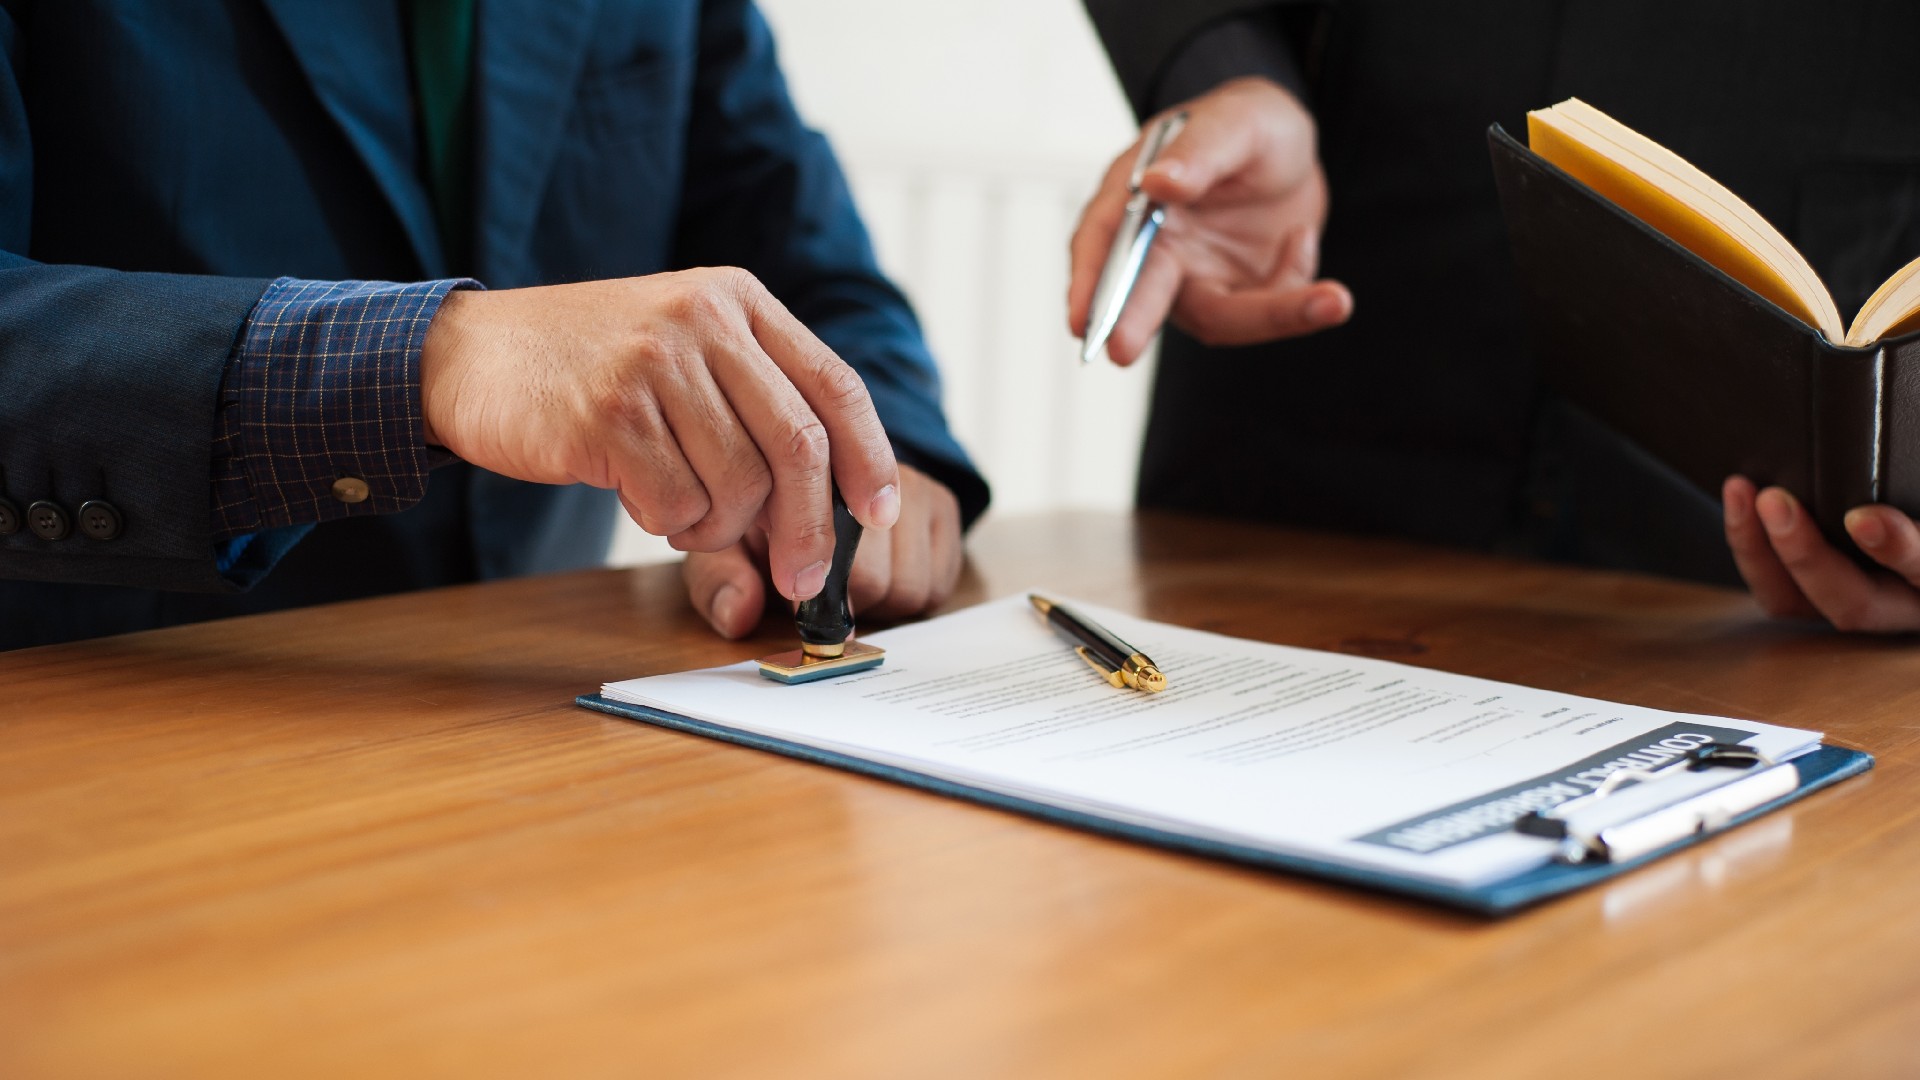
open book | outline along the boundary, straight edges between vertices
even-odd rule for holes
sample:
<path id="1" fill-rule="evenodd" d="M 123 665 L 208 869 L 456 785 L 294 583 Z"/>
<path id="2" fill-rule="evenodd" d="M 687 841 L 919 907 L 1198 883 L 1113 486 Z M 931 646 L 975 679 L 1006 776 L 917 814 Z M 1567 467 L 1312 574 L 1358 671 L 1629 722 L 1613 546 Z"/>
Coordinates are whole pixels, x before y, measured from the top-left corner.
<path id="1" fill-rule="evenodd" d="M 1829 292 L 1797 249 L 1744 201 L 1682 158 L 1577 98 L 1528 114 L 1530 149 L 1631 214 L 1823 334 L 1829 342 L 1858 348 L 1920 327 L 1920 257 L 1905 265 L 1876 290 L 1846 327 Z"/>
<path id="2" fill-rule="evenodd" d="M 1636 815 L 1763 778 L 1758 771 L 1685 768 L 1684 755 L 1706 744 L 1744 744 L 1790 765 L 1768 767 L 1779 787 L 1746 804 L 1756 812 L 1867 767 L 1865 754 L 1820 746 L 1818 733 L 1752 721 L 1700 717 L 1528 688 L 1381 661 L 1231 638 L 1075 605 L 1163 666 L 1170 684 L 1161 694 L 1115 689 L 1096 675 L 1017 595 L 866 638 L 889 651 L 885 667 L 796 686 L 761 678 L 751 663 L 614 682 L 579 702 L 591 708 L 847 769 L 1131 839 L 1402 892 L 1485 911 L 1505 911 L 1620 871 L 1621 863 L 1565 865 L 1559 842 L 1513 828 L 1528 811 L 1568 806 L 1624 769 L 1680 766 L 1603 799 L 1600 810 Z M 1693 840 L 1689 828 L 1643 845 L 1643 857 Z"/>
<path id="3" fill-rule="evenodd" d="M 1888 278 L 1846 328 L 1829 293 L 1800 252 L 1741 199 L 1675 154 L 1581 101 L 1571 100 L 1528 114 L 1529 146 L 1494 125 L 1488 133 L 1492 162 L 1543 380 L 1562 397 L 1680 475 L 1714 502 L 1730 474 L 1790 490 L 1802 501 L 1827 538 L 1865 563 L 1843 528 L 1844 515 L 1859 504 L 1886 503 L 1920 514 L 1920 260 Z"/>

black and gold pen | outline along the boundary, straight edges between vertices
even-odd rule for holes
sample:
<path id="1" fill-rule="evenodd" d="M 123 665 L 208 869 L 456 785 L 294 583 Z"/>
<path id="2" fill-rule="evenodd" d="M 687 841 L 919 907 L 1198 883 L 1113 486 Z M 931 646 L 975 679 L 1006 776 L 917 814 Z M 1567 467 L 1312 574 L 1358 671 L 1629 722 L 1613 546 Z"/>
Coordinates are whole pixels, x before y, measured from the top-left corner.
<path id="1" fill-rule="evenodd" d="M 1099 625 L 1037 594 L 1029 594 L 1029 601 L 1054 630 L 1075 645 L 1075 652 L 1115 688 L 1131 688 L 1146 692 L 1159 692 L 1167 687 L 1167 678 L 1148 657 Z"/>

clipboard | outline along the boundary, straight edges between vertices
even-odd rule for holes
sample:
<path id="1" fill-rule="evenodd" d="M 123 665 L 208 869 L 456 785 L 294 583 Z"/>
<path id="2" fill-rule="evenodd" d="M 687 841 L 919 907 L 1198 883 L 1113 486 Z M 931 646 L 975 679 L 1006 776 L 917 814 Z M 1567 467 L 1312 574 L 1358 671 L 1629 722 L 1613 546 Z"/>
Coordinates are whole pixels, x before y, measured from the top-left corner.
<path id="1" fill-rule="evenodd" d="M 576 704 L 600 712 L 844 770 L 1093 833 L 1185 853 L 1392 894 L 1485 916 L 1503 916 L 1621 875 L 1766 814 L 1873 767 L 1871 754 L 1827 744 L 1783 762 L 1748 760 L 1746 768 L 1791 771 L 1771 773 L 1770 787 L 1750 805 L 1724 813 L 1703 812 L 1693 827 L 1661 842 L 1647 843 L 1644 826 L 1637 845 L 1594 850 L 1588 836 L 1605 845 L 1605 829 L 1636 824 L 1637 819 L 1613 820 L 1603 803 L 1626 783 L 1659 783 L 1661 775 L 1649 773 L 1619 781 L 1587 806 L 1523 819 L 1515 828 L 1555 830 L 1555 818 L 1565 827 L 1560 840 L 1587 845 L 1588 855 L 1580 859 L 1560 858 L 1510 878 L 1470 888 L 1185 835 L 1025 799 L 894 766 L 611 699 L 597 693 L 576 697 Z M 1702 748 L 1700 758 L 1728 757 L 1731 751 Z M 1735 765 L 1730 760 L 1709 762 L 1708 767 Z M 1660 804 L 1658 811 L 1672 811 L 1677 804 Z"/>

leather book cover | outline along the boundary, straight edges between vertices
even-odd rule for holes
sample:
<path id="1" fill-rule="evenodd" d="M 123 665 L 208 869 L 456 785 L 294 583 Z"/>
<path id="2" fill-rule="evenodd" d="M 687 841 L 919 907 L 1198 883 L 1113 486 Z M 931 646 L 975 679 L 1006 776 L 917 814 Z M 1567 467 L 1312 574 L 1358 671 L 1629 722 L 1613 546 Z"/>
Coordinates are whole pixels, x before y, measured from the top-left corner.
<path id="1" fill-rule="evenodd" d="M 1853 506 L 1887 500 L 1914 514 L 1920 507 L 1920 446 L 1911 445 L 1920 429 L 1920 403 L 1920 333 L 1857 349 L 1832 345 L 1813 329 L 1539 157 L 1496 124 L 1488 132 L 1494 170 L 1543 379 L 1559 393 L 1678 471 L 1716 500 L 1724 478 L 1741 473 L 1762 487 L 1777 483 L 1801 498 L 1828 537 L 1852 553 L 1840 521 Z"/>

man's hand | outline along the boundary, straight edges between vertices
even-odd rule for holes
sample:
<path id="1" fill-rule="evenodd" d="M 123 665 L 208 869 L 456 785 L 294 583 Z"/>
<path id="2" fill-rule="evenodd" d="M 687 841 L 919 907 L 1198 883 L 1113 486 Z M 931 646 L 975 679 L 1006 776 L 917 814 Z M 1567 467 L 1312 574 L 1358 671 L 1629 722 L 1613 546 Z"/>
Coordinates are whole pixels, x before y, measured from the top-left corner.
<path id="1" fill-rule="evenodd" d="M 855 517 L 870 529 L 887 529 L 901 513 L 899 478 L 889 444 L 862 380 L 744 270 L 705 269 L 637 278 L 493 292 L 462 291 L 449 294 L 429 328 L 420 365 L 427 440 L 483 468 L 522 480 L 613 488 L 640 527 L 689 552 L 732 548 L 757 524 L 768 533 L 773 581 L 781 594 L 797 602 L 822 588 L 833 546 L 830 486 L 836 479 Z"/>
<path id="2" fill-rule="evenodd" d="M 1108 341 L 1108 355 L 1121 366 L 1136 360 L 1170 313 L 1177 325 L 1208 345 L 1238 345 L 1306 334 L 1344 322 L 1351 314 L 1353 300 L 1343 284 L 1317 279 L 1319 237 L 1326 211 L 1327 189 L 1317 156 L 1315 121 L 1297 99 L 1268 79 L 1246 78 L 1230 82 L 1184 106 L 1189 121 L 1142 179 L 1146 194 L 1169 207 L 1167 220 L 1149 254 L 1133 293 Z M 1137 142 L 1116 158 L 1081 218 L 1070 245 L 1069 329 L 1084 337 L 1092 295 L 1129 196 L 1127 182 L 1141 143 Z"/>
<path id="3" fill-rule="evenodd" d="M 951 596 L 963 565 L 958 502 L 947 487 L 904 464 L 900 470 L 902 503 L 898 522 L 889 531 L 866 533 L 859 547 L 850 581 L 850 600 L 857 618 L 888 620 L 910 617 L 938 607 Z M 692 602 L 722 636 L 735 639 L 754 630 L 765 608 L 765 544 L 761 537 L 751 536 L 742 543 L 715 553 L 690 553 L 682 568 Z"/>
<path id="4" fill-rule="evenodd" d="M 1884 504 L 1853 508 L 1843 520 L 1851 539 L 1890 572 L 1869 574 L 1828 544 L 1797 499 L 1777 486 L 1757 493 L 1751 481 L 1736 475 L 1722 485 L 1726 536 L 1741 574 L 1761 606 L 1773 617 L 1823 619 L 1842 631 L 1890 633 L 1920 630 L 1920 528 L 1903 512 Z"/>

